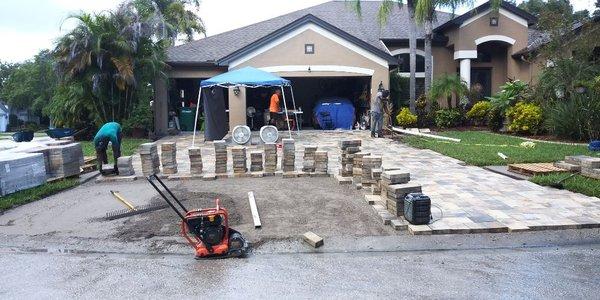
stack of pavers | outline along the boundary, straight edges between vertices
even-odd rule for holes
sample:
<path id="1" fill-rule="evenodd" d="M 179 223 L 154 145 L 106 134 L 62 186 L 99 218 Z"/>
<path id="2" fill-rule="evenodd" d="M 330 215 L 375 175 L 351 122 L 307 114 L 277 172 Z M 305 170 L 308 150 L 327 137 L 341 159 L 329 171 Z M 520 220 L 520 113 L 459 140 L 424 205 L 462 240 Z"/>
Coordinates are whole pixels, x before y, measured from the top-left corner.
<path id="1" fill-rule="evenodd" d="M 176 142 L 166 142 L 161 144 L 161 154 L 160 159 L 161 157 L 162 170 L 163 174 L 176 174 L 178 170 L 177 168 L 176 153 Z"/>
<path id="2" fill-rule="evenodd" d="M 561 161 L 554 164 L 557 167 L 559 167 L 571 172 L 581 172 L 581 175 L 592 178 L 600 179 L 600 158 L 583 155 L 578 155 L 574 156 L 566 156 L 564 161 Z"/>
<path id="3" fill-rule="evenodd" d="M 46 172 L 45 168 L 44 155 L 40 153 L 0 153 L 0 196 L 4 196 L 21 190 L 27 189 L 41 185 L 46 182 Z"/>
<path id="4" fill-rule="evenodd" d="M 362 171 L 361 176 L 363 189 L 367 189 L 372 195 L 376 192 L 380 192 L 378 185 L 378 179 L 373 178 L 373 170 L 381 169 L 382 163 L 382 157 L 373 155 L 362 156 Z"/>
<path id="5" fill-rule="evenodd" d="M 328 171 L 328 155 L 327 151 L 316 151 L 315 154 L 315 174 L 322 175 L 326 175 Z"/>
<path id="6" fill-rule="evenodd" d="M 295 143 L 293 139 L 282 139 L 283 146 L 282 167 L 282 171 L 285 173 L 289 173 L 294 172 L 295 168 Z"/>
<path id="7" fill-rule="evenodd" d="M 421 186 L 419 185 L 409 183 L 410 179 L 410 174 L 401 170 L 393 170 L 391 171 L 384 171 L 381 175 L 381 191 L 382 199 L 385 199 L 387 210 L 395 216 L 404 216 L 404 200 L 407 194 L 421 192 Z"/>
<path id="8" fill-rule="evenodd" d="M 316 159 L 315 155 L 317 150 L 317 146 L 311 145 L 307 145 L 304 147 L 303 166 L 302 171 L 304 172 L 311 173 L 315 172 L 316 166 Z"/>
<path id="9" fill-rule="evenodd" d="M 246 148 L 241 146 L 236 146 L 231 149 L 233 164 L 233 169 L 234 175 L 246 174 L 247 170 L 247 165 Z"/>
<path id="10" fill-rule="evenodd" d="M 227 146 L 226 141 L 223 140 L 213 141 L 215 152 L 215 173 L 218 174 L 223 174 L 227 173 Z"/>
<path id="11" fill-rule="evenodd" d="M 339 142 L 339 144 L 341 150 L 341 154 L 339 159 L 340 163 L 339 175 L 343 177 L 353 177 L 353 170 L 354 154 L 360 152 L 361 140 L 343 140 Z"/>
<path id="12" fill-rule="evenodd" d="M 82 146 L 78 143 L 69 143 L 71 144 L 52 146 L 48 147 L 49 169 L 48 173 L 50 177 L 59 178 L 71 177 L 80 174 L 80 169 L 83 158 Z"/>
<path id="13" fill-rule="evenodd" d="M 251 152 L 250 153 L 250 172 L 259 172 L 263 171 L 263 155 L 261 151 L 253 151 Z"/>
<path id="14" fill-rule="evenodd" d="M 381 168 L 376 168 L 371 170 L 371 177 L 375 183 L 370 186 L 370 188 L 369 192 L 373 195 L 380 195 L 381 193 L 381 176 L 382 172 L 383 172 Z"/>
<path id="15" fill-rule="evenodd" d="M 130 176 L 135 175 L 135 173 L 132 162 L 132 156 L 122 156 L 117 159 L 117 167 L 119 172 L 119 176 Z"/>
<path id="16" fill-rule="evenodd" d="M 365 155 L 366 156 L 371 154 L 367 152 L 358 152 L 353 155 L 353 158 L 352 180 L 353 185 L 358 189 L 362 189 L 362 159 Z"/>
<path id="17" fill-rule="evenodd" d="M 263 171 L 264 176 L 272 176 L 275 174 L 277 167 L 277 147 L 275 143 L 265 143 L 264 146 L 264 173 Z"/>
<path id="18" fill-rule="evenodd" d="M 144 143 L 139 146 L 140 159 L 141 159 L 142 172 L 144 176 L 148 176 L 160 173 L 160 160 L 157 149 L 156 143 Z"/>
<path id="19" fill-rule="evenodd" d="M 188 148 L 188 152 L 190 163 L 190 174 L 193 175 L 198 175 L 202 174 L 203 168 L 202 156 L 201 149 L 200 147 L 194 147 L 196 146 Z"/>

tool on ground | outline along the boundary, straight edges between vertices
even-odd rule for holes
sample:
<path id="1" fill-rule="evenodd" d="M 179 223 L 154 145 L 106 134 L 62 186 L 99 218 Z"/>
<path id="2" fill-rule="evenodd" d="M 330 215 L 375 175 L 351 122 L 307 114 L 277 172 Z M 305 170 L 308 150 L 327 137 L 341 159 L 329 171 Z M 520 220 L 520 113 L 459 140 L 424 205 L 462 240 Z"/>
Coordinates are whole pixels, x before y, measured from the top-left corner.
<path id="1" fill-rule="evenodd" d="M 153 187 L 181 219 L 181 234 L 195 250 L 196 259 L 211 258 L 244 257 L 248 251 L 248 243 L 239 232 L 229 227 L 228 211 L 219 205 L 219 199 L 215 199 L 215 208 L 209 208 L 188 210 L 156 175 L 151 175 L 146 178 Z M 154 179 L 163 187 L 164 191 L 157 186 Z M 165 192 L 169 194 L 172 200 L 167 197 Z"/>
<path id="2" fill-rule="evenodd" d="M 129 202 L 117 191 L 112 191 L 111 189 L 110 193 L 119 201 L 123 204 L 131 211 L 135 211 L 137 209 Z"/>
<path id="3" fill-rule="evenodd" d="M 580 174 L 580 171 L 576 172 L 575 172 L 564 178 L 558 181 L 551 184 L 550 186 L 557 189 L 564 189 L 564 184 L 563 184 L 565 181 L 570 179 L 574 177 L 579 174 Z"/>

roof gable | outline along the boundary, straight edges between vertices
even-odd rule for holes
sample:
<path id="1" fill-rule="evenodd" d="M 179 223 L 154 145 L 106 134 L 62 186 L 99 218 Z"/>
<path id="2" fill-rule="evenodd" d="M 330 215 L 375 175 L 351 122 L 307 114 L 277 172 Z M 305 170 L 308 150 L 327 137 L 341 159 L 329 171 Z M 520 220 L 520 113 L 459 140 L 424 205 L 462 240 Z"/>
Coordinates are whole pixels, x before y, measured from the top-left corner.
<path id="1" fill-rule="evenodd" d="M 381 26 L 377 21 L 377 15 L 382 1 L 363 1 L 362 6 L 362 17 L 360 17 L 350 8 L 345 0 L 328 2 L 236 29 L 200 39 L 181 45 L 169 48 L 167 62 L 171 65 L 206 66 L 215 66 L 216 62 L 251 44 L 309 14 L 331 25 L 385 53 L 389 51 L 381 40 L 403 40 L 408 39 L 409 18 L 407 6 L 399 7 L 394 5 L 387 24 Z M 451 14 L 443 12 L 437 12 L 437 17 L 434 26 L 441 24 L 450 19 Z M 422 26 L 417 26 L 417 39 L 424 39 L 424 33 Z"/>
<path id="2" fill-rule="evenodd" d="M 311 14 L 307 14 L 291 23 L 236 51 L 218 61 L 218 65 L 229 65 L 231 67 L 251 58 L 261 49 L 269 48 L 286 40 L 310 28 L 309 24 L 318 26 L 311 28 L 321 34 L 327 36 L 331 39 L 336 38 L 326 33 L 328 32 L 360 48 L 360 49 L 348 45 L 341 40 L 337 40 L 337 42 L 364 56 L 387 66 L 389 64 L 395 65 L 397 61 L 392 55 L 369 44 L 317 17 Z M 323 29 L 326 31 L 319 30 L 319 28 Z"/>
<path id="3" fill-rule="evenodd" d="M 489 1 L 481 5 L 462 15 L 450 20 L 434 29 L 435 32 L 442 32 L 448 29 L 456 27 L 463 26 L 467 24 L 481 15 L 487 14 L 491 8 Z M 524 10 L 517 7 L 505 1 L 502 1 L 500 8 L 506 10 L 506 14 L 509 18 L 513 19 L 520 18 L 524 20 L 525 25 L 532 25 L 537 22 L 537 18 Z"/>

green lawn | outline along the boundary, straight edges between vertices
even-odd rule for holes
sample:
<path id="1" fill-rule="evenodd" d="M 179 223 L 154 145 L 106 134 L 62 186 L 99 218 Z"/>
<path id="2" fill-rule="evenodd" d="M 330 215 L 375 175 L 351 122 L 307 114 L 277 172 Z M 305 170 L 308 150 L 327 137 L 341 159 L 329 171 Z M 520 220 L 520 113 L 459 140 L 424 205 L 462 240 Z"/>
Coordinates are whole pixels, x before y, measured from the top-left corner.
<path id="1" fill-rule="evenodd" d="M 70 178 L 49 183 L 36 187 L 11 194 L 6 196 L 0 197 L 0 212 L 10 209 L 14 207 L 41 199 L 73 187 L 79 185 L 79 179 L 75 178 Z"/>
<path id="2" fill-rule="evenodd" d="M 535 142 L 535 148 L 524 148 L 519 145 L 526 140 L 517 137 L 478 131 L 449 131 L 441 133 L 441 135 L 461 139 L 460 143 L 408 136 L 403 137 L 403 141 L 413 147 L 433 150 L 440 153 L 463 161 L 471 165 L 481 166 L 496 165 L 505 165 L 510 163 L 551 162 L 562 160 L 567 155 L 577 155 L 581 154 L 600 157 L 600 153 L 589 151 L 585 145 L 560 144 L 544 142 Z M 600 180 L 593 179 L 578 175 L 562 183 L 565 189 L 591 196 L 600 197 Z M 534 176 L 530 180 L 536 184 L 548 186 L 570 175 L 565 173 L 553 173 L 553 174 Z M 498 152 L 508 155 L 508 159 L 504 160 L 498 156 Z"/>
<path id="3" fill-rule="evenodd" d="M 122 156 L 129 156 L 134 154 L 137 150 L 140 144 L 150 142 L 150 140 L 145 139 L 141 139 L 123 138 L 121 148 Z M 95 149 L 92 141 L 81 141 L 82 146 L 83 150 L 84 156 L 96 156 Z M 108 153 L 109 160 L 112 160 L 112 150 L 109 146 Z"/>
<path id="4" fill-rule="evenodd" d="M 463 161 L 471 165 L 481 166 L 496 165 L 504 165 L 512 163 L 552 162 L 564 159 L 565 155 L 577 155 L 581 154 L 600 157 L 600 154 L 589 151 L 585 145 L 572 145 L 543 142 L 533 142 L 537 145 L 533 148 L 525 148 L 519 145 L 526 140 L 518 137 L 503 135 L 482 131 L 449 131 L 441 133 L 441 135 L 461 139 L 460 143 L 409 136 L 403 137 L 403 141 L 412 146 L 417 148 L 430 149 L 440 153 Z M 509 157 L 504 161 L 498 154 L 498 151 Z"/>
<path id="5" fill-rule="evenodd" d="M 576 175 L 575 177 L 565 180 L 563 183 L 564 188 L 571 191 L 575 191 L 589 196 L 600 197 L 600 180 L 595 179 L 586 177 L 580 175 Z M 551 174 L 534 176 L 529 180 L 537 184 L 545 186 L 549 186 L 558 181 L 568 176 L 570 174 L 560 173 L 555 173 Z"/>

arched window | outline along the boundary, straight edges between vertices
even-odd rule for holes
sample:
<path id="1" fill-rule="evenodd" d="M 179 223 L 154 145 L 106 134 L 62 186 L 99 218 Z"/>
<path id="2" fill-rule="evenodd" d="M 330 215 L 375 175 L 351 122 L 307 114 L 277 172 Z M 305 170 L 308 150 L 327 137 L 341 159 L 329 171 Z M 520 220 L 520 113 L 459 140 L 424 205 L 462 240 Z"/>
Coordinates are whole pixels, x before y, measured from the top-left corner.
<path id="1" fill-rule="evenodd" d="M 406 73 L 410 72 L 410 54 L 408 53 L 402 53 L 394 56 L 398 59 L 399 69 L 400 73 Z M 425 65 L 424 56 L 417 54 L 416 57 L 416 71 L 417 73 L 426 71 L 425 70 Z"/>

